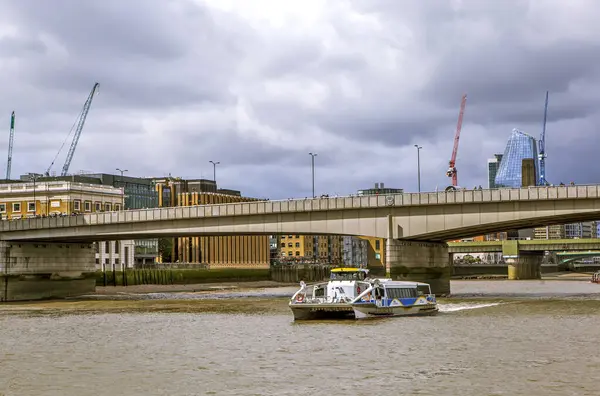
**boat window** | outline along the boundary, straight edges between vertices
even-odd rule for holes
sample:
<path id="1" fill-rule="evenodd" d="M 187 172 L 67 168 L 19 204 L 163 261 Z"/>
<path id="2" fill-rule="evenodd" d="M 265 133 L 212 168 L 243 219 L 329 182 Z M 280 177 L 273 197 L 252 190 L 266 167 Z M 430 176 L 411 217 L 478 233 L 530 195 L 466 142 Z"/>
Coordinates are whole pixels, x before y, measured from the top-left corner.
<path id="1" fill-rule="evenodd" d="M 331 272 L 330 279 L 333 280 L 362 280 L 365 278 L 364 277 L 363 273 L 355 272 Z"/>
<path id="2" fill-rule="evenodd" d="M 392 299 L 397 298 L 416 298 L 417 296 L 417 289 L 415 288 L 409 288 L 403 287 L 405 288 L 388 288 L 386 289 L 387 297 Z"/>
<path id="3" fill-rule="evenodd" d="M 419 296 L 420 295 L 424 295 L 431 294 L 429 286 L 423 285 L 419 285 L 417 288 Z"/>

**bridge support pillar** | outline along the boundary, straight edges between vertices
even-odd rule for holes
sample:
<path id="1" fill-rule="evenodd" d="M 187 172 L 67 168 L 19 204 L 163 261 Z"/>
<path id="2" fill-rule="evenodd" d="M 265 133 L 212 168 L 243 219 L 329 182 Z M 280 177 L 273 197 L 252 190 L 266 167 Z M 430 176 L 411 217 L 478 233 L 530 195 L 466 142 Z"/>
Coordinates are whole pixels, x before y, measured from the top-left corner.
<path id="1" fill-rule="evenodd" d="M 450 256 L 448 252 L 448 247 L 446 243 L 424 242 L 418 242 L 406 241 L 389 238 L 386 241 L 386 272 L 387 276 L 395 280 L 416 281 L 431 284 L 432 292 L 438 295 L 450 294 L 450 277 L 451 273 Z"/>
<path id="2" fill-rule="evenodd" d="M 514 280 L 541 279 L 541 267 L 543 256 L 543 254 L 527 254 L 521 253 L 517 258 L 505 258 L 508 265 L 508 280 Z"/>
<path id="3" fill-rule="evenodd" d="M 36 300 L 81 295 L 95 291 L 95 250 L 91 244 L 71 243 L 52 243 L 10 242 L 0 241 L 0 301 L 13 301 Z"/>

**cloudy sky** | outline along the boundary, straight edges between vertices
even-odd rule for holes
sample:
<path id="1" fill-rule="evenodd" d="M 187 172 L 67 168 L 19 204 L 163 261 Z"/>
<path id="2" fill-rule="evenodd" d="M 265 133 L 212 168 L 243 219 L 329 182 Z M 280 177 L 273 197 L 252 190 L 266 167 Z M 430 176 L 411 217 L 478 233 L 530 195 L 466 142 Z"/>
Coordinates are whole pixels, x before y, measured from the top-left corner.
<path id="1" fill-rule="evenodd" d="M 126 168 L 132 176 L 212 177 L 211 160 L 220 161 L 216 177 L 221 187 L 239 189 L 248 195 L 275 198 L 311 195 L 310 152 L 316 152 L 316 194 L 347 194 L 380 182 L 410 191 L 417 190 L 417 158 L 414 144 L 421 144 L 422 190 L 431 190 L 449 185 L 445 173 L 451 152 L 461 96 L 468 95 L 457 164 L 460 186 L 486 185 L 486 159 L 502 151 L 513 127 L 538 137 L 541 131 L 545 90 L 551 91 L 547 130 L 547 170 L 549 182 L 600 183 L 597 167 L 600 115 L 600 4 L 597 0 L 171 0 L 0 0 L 0 118 L 5 117 L 5 138 L 0 139 L 5 170 L 10 112 L 17 113 L 12 175 L 45 171 L 68 135 L 95 81 L 100 83 L 69 172 L 114 172 L 115 167 Z M 70 142 L 70 137 L 52 169 L 60 174 Z"/>

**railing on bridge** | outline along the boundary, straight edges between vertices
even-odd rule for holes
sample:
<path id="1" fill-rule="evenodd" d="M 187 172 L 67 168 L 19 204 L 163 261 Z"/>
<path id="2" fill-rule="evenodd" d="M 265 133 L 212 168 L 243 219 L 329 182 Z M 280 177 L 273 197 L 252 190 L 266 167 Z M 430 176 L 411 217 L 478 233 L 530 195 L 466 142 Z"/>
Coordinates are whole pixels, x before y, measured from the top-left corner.
<path id="1" fill-rule="evenodd" d="M 485 190 L 464 190 L 427 193 L 409 193 L 367 196 L 324 197 L 288 200 L 240 202 L 220 204 L 128 210 L 116 212 L 89 213 L 70 216 L 20 219 L 0 222 L 0 232 L 93 225 L 199 218 L 305 212 L 341 210 L 429 205 L 464 204 L 472 203 L 476 204 L 501 202 L 581 199 L 600 199 L 600 185 L 578 185 L 576 186 L 550 186 Z"/>

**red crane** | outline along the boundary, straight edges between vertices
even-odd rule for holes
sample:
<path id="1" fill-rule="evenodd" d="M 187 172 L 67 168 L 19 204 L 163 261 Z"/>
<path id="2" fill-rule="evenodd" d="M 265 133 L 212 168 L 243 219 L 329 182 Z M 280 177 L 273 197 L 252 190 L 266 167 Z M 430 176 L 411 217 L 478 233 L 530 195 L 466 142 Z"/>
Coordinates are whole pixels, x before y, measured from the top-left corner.
<path id="1" fill-rule="evenodd" d="M 449 167 L 446 173 L 448 177 L 452 178 L 452 187 L 457 187 L 457 175 L 456 162 L 458 147 L 462 125 L 467 96 L 468 95 L 464 94 L 461 101 L 460 110 L 457 125 L 454 141 L 454 144 L 451 158 L 449 162 Z"/>

